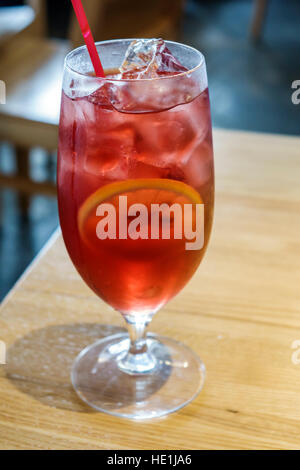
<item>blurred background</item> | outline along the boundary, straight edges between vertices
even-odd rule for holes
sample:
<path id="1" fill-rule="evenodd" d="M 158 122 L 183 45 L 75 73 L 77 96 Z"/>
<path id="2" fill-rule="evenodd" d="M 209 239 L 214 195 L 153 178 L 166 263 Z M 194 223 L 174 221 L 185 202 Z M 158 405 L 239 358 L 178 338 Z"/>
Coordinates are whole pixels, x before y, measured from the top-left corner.
<path id="1" fill-rule="evenodd" d="M 214 127 L 300 135 L 300 106 L 291 103 L 292 82 L 300 79 L 300 0 L 151 0 L 144 2 L 137 0 L 82 0 L 96 40 L 124 37 L 161 37 L 186 43 L 200 49 L 206 57 Z M 68 50 L 82 43 L 80 32 L 73 17 L 69 0 L 0 1 L 0 80 L 6 84 L 6 104 L 0 104 L 0 301 L 58 226 L 55 186 L 57 131 L 63 58 Z"/>

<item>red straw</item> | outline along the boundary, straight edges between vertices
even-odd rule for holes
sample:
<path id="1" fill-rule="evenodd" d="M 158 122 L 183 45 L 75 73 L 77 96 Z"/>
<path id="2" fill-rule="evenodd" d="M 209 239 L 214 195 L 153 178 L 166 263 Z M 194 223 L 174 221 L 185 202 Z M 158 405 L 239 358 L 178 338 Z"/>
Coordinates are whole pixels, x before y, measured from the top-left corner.
<path id="1" fill-rule="evenodd" d="M 95 44 L 91 30 L 89 26 L 87 18 L 82 5 L 81 0 L 71 0 L 73 5 L 74 10 L 82 32 L 92 63 L 97 77 L 105 77 L 105 75 Z"/>

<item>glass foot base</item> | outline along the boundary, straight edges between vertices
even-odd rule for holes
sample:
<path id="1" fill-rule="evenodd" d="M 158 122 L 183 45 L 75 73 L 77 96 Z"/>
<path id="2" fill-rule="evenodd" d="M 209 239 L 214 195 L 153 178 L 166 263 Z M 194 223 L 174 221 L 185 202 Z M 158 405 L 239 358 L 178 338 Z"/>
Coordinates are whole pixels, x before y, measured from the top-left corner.
<path id="1" fill-rule="evenodd" d="M 205 377 L 205 366 L 195 354 L 183 344 L 171 339 L 151 334 L 147 335 L 147 348 L 156 365 L 151 372 L 134 374 L 125 372 L 122 366 L 129 347 L 129 336 L 125 333 L 111 336 L 103 339 L 87 347 L 79 354 L 74 363 L 71 375 L 73 385 L 80 398 L 95 409 L 117 416 L 134 419 L 148 419 L 162 416 L 178 410 L 193 400 L 202 389 Z"/>

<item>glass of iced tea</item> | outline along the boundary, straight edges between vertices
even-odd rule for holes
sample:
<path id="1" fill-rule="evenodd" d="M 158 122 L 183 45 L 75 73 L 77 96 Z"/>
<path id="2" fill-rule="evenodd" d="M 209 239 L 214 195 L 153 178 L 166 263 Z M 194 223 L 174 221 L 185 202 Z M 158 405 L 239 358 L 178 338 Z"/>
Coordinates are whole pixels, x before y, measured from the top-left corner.
<path id="1" fill-rule="evenodd" d="M 137 419 L 154 418 L 177 410 L 193 399 L 203 387 L 205 366 L 189 348 L 174 340 L 145 332 L 153 315 L 184 287 L 195 272 L 205 253 L 212 225 L 214 197 L 214 176 L 210 110 L 204 55 L 193 48 L 174 42 L 157 40 L 113 40 L 96 44 L 106 74 L 105 78 L 95 78 L 86 48 L 81 47 L 68 54 L 65 61 L 59 135 L 58 176 L 58 197 L 61 228 L 68 252 L 79 274 L 94 292 L 123 316 L 128 332 L 107 337 L 85 348 L 76 359 L 71 374 L 73 384 L 79 396 L 92 407 L 114 415 Z M 184 322 L 184 311 L 180 321 Z M 169 314 L 170 325 L 173 317 Z"/>

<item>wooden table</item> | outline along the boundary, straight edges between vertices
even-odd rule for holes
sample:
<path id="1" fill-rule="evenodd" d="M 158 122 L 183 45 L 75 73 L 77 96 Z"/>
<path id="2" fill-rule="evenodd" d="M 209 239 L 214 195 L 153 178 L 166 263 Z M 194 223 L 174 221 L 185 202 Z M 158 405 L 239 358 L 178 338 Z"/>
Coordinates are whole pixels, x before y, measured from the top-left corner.
<path id="1" fill-rule="evenodd" d="M 207 366 L 207 379 L 203 390 L 196 400 L 182 410 L 163 419 L 143 423 L 124 420 L 95 412 L 80 402 L 71 387 L 69 373 L 72 361 L 81 348 L 100 337 L 123 328 L 121 317 L 98 299 L 79 278 L 69 260 L 60 236 L 52 240 L 5 300 L 0 312 L 0 338 L 8 344 L 7 365 L 0 367 L 0 447 L 22 449 L 76 448 L 109 449 L 295 449 L 300 447 L 300 363 L 300 355 L 292 346 L 293 341 L 300 340 L 300 298 L 299 279 L 300 257 L 300 138 L 217 130 L 215 136 L 217 198 L 214 228 L 209 250 L 201 267 L 187 287 L 154 318 L 151 329 L 185 342 L 199 354 Z"/>

